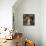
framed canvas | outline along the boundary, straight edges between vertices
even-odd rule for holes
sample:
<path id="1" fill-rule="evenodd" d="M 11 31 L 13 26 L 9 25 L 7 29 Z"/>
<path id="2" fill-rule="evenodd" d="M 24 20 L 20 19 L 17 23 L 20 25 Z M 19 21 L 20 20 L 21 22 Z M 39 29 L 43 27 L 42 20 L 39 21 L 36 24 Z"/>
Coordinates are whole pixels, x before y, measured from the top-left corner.
<path id="1" fill-rule="evenodd" d="M 23 14 L 23 25 L 28 26 L 36 25 L 35 24 L 35 14 Z"/>

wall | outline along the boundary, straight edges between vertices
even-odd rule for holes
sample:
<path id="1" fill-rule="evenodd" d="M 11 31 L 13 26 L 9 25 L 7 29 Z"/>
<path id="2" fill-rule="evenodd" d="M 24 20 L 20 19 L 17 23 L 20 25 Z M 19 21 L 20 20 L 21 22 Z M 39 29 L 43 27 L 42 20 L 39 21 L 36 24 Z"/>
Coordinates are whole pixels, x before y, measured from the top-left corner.
<path id="1" fill-rule="evenodd" d="M 41 25 L 40 23 L 41 27 L 41 36 L 42 46 L 46 46 L 46 0 L 42 0 L 41 3 Z"/>
<path id="2" fill-rule="evenodd" d="M 40 5 L 41 1 L 39 0 L 22 0 L 24 1 L 19 4 L 21 5 L 19 5 L 15 8 L 14 6 L 13 8 L 14 17 L 15 21 L 14 23 L 15 25 L 15 29 L 19 30 L 18 31 L 18 32 L 22 32 L 23 33 L 23 37 L 26 39 L 27 37 L 27 39 L 31 39 L 35 41 L 36 46 L 41 46 L 41 36 L 40 31 L 41 33 L 40 28 L 40 22 L 41 18 L 40 20 L 41 14 L 41 3 Z M 23 23 L 23 14 L 35 14 L 35 25 L 33 26 L 24 26 Z M 17 5 L 13 5 L 15 6 Z"/>
<path id="3" fill-rule="evenodd" d="M 17 1 L 15 0 L 0 0 L 0 27 L 6 27 L 10 29 L 12 28 L 12 8 L 13 4 Z"/>

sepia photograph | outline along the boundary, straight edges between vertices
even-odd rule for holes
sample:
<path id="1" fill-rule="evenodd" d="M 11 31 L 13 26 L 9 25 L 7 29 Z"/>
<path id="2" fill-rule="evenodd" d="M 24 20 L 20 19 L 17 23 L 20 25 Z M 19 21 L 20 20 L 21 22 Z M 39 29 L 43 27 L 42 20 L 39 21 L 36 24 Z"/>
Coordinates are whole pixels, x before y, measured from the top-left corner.
<path id="1" fill-rule="evenodd" d="M 46 0 L 0 0 L 0 46 L 46 46 Z"/>

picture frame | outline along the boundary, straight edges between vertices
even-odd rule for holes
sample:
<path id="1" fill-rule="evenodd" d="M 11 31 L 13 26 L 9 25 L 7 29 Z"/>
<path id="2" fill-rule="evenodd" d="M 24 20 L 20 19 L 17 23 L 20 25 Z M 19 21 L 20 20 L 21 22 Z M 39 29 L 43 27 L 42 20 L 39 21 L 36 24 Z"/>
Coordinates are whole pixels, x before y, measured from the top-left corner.
<path id="1" fill-rule="evenodd" d="M 23 25 L 26 26 L 31 26 L 35 25 L 35 14 L 23 14 Z"/>

